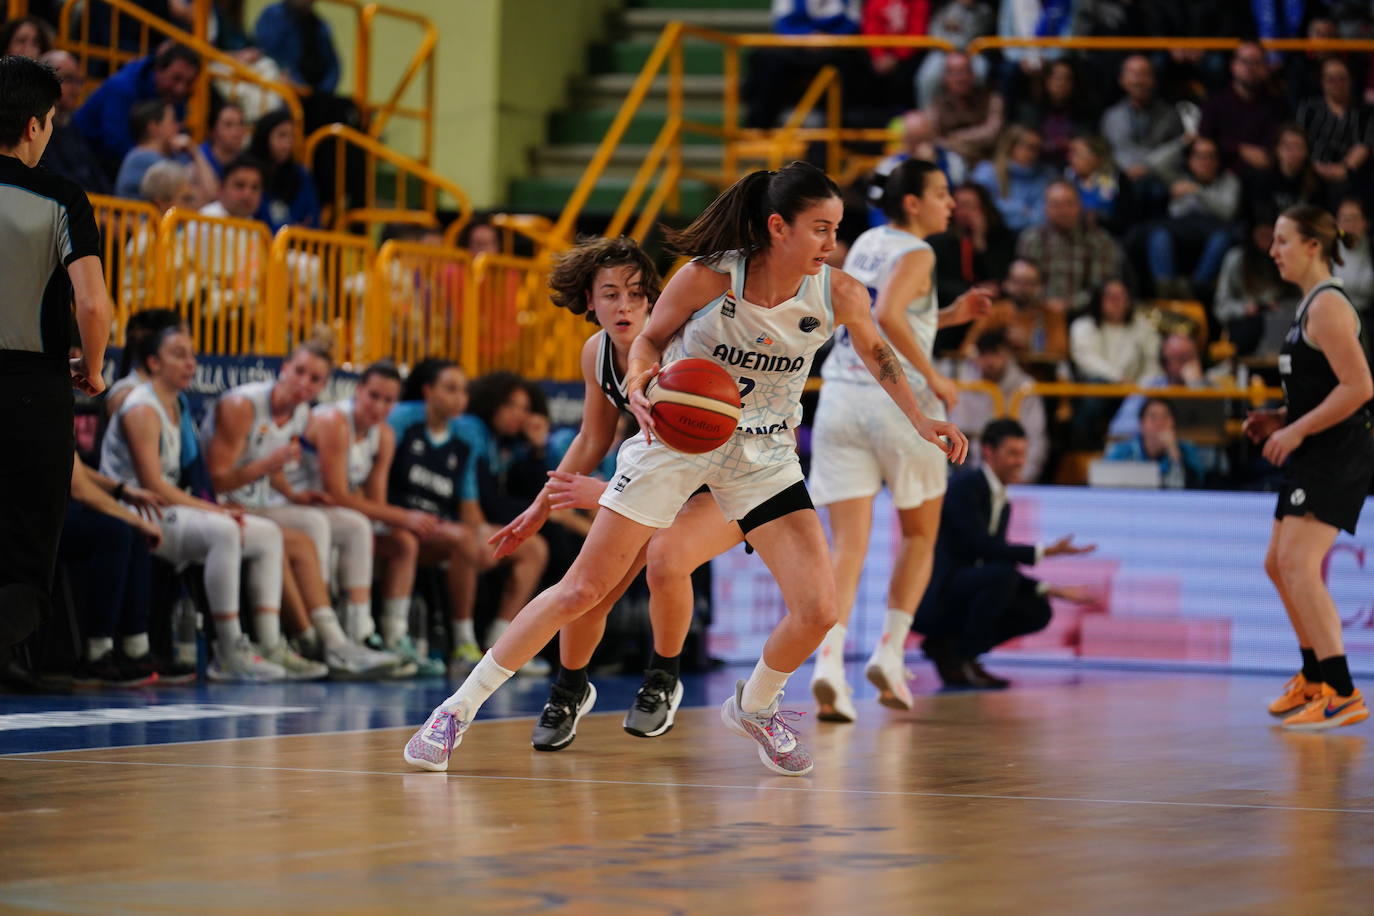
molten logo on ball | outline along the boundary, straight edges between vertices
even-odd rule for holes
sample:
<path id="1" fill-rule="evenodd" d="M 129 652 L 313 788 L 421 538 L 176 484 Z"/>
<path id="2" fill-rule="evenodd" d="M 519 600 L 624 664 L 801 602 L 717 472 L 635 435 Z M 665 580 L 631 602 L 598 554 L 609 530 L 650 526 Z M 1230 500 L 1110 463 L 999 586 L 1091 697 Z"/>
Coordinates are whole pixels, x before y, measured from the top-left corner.
<path id="1" fill-rule="evenodd" d="M 741 403 L 737 381 L 720 365 L 707 359 L 685 358 L 669 364 L 656 377 L 647 392 L 658 437 L 666 446 L 685 453 L 698 454 L 711 451 L 723 445 L 734 433 L 741 414 Z"/>

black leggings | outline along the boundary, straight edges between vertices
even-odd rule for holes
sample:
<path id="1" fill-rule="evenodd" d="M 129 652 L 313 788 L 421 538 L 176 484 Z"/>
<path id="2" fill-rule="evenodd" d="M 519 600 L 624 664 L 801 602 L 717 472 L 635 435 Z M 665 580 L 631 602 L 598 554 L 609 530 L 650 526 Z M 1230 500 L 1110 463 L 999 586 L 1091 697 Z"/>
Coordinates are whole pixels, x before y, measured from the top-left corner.
<path id="1" fill-rule="evenodd" d="M 80 602 L 80 619 L 86 637 L 110 637 L 148 632 L 150 614 L 149 599 L 150 555 L 147 540 L 141 533 L 125 522 L 73 501 L 69 506 L 59 552 L 61 562 L 78 568 L 84 594 Z"/>

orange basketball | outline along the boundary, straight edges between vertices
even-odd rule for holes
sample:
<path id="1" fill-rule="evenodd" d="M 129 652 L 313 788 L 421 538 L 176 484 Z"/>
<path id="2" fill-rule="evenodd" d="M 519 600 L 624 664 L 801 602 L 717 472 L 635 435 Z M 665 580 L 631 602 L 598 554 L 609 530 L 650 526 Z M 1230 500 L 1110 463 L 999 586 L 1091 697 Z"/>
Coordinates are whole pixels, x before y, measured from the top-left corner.
<path id="1" fill-rule="evenodd" d="M 709 360 L 700 358 L 684 358 L 669 364 L 656 376 L 647 393 L 659 439 L 670 448 L 689 454 L 709 452 L 723 445 L 735 432 L 741 413 L 741 403 L 737 382 L 723 367 Z"/>

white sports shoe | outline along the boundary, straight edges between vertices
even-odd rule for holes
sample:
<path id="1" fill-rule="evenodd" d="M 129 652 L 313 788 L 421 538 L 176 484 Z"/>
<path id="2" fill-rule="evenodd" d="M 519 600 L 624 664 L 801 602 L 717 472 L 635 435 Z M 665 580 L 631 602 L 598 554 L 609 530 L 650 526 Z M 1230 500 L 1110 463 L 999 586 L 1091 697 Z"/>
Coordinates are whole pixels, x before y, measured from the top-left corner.
<path id="1" fill-rule="evenodd" d="M 402 660 L 392 653 L 374 650 L 350 641 L 346 641 L 339 646 L 323 649 L 323 660 L 328 667 L 331 677 L 338 679 L 375 679 L 388 676 L 392 669 L 398 666 Z"/>
<path id="2" fill-rule="evenodd" d="M 846 681 L 843 668 L 830 669 L 830 667 L 817 664 L 814 669 L 811 684 L 811 691 L 819 707 L 817 718 L 822 721 L 853 723 L 857 718 L 857 713 L 852 700 L 853 689 Z"/>
<path id="3" fill-rule="evenodd" d="M 302 681 L 311 680 L 318 680 L 328 676 L 329 668 L 323 663 L 306 659 L 294 651 L 285 640 L 280 640 L 271 649 L 264 649 L 262 654 L 264 659 L 281 667 L 285 673 L 285 679 Z"/>
<path id="4" fill-rule="evenodd" d="M 813 761 L 809 752 L 800 742 L 796 731 L 788 721 L 797 719 L 801 714 L 780 709 L 781 692 L 770 706 L 755 713 L 745 713 L 742 709 L 742 696 L 746 680 L 739 679 L 734 693 L 722 703 L 721 714 L 722 723 L 731 731 L 758 743 L 758 755 L 765 767 L 777 774 L 787 776 L 805 776 L 813 770 Z"/>
<path id="5" fill-rule="evenodd" d="M 246 635 L 241 634 L 235 642 L 227 648 L 222 644 L 216 644 L 215 659 L 207 667 L 207 679 L 216 682 L 267 682 L 288 680 L 288 675 L 283 667 L 264 658 Z"/>
<path id="6" fill-rule="evenodd" d="M 898 710 L 909 710 L 913 708 L 913 697 L 907 682 L 914 679 L 914 675 L 905 669 L 903 656 L 879 647 L 871 656 L 865 668 L 865 676 L 879 691 L 879 701 L 881 705 Z"/>
<path id="7" fill-rule="evenodd" d="M 431 771 L 440 772 L 447 770 L 452 751 L 461 743 L 463 735 L 471 723 L 460 720 L 457 715 L 439 707 L 434 710 L 425 723 L 409 740 L 403 752 L 403 758 L 408 764 Z"/>

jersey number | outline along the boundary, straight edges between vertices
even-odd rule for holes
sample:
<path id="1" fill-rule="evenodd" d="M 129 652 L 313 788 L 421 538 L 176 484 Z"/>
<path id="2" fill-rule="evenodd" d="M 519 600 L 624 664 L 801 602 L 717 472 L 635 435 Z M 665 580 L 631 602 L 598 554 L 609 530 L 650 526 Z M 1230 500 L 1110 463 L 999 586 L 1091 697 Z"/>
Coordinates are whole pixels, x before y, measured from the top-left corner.
<path id="1" fill-rule="evenodd" d="M 742 402 L 756 387 L 756 383 L 753 379 L 745 377 L 737 378 L 740 388 L 740 398 Z"/>

